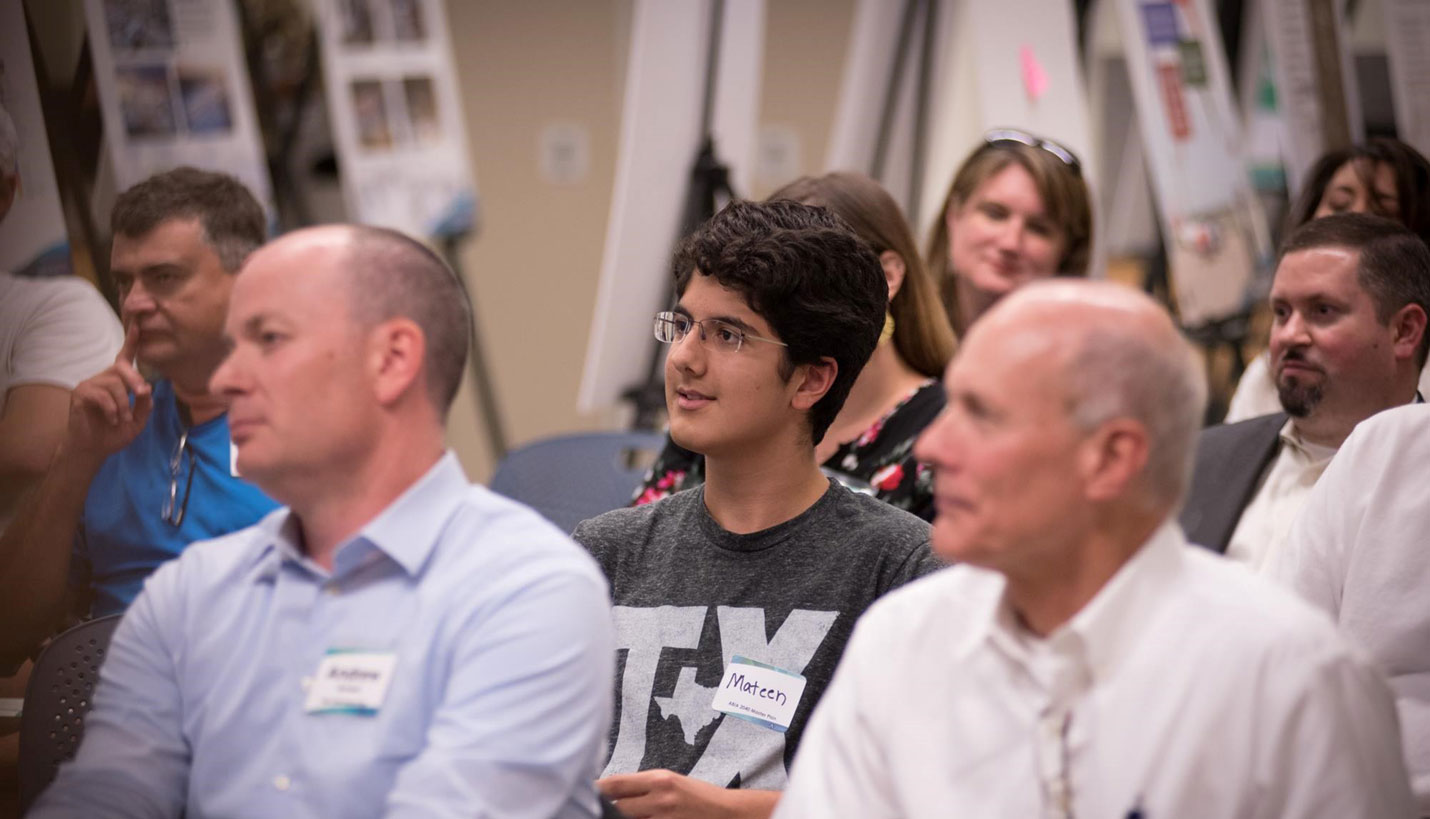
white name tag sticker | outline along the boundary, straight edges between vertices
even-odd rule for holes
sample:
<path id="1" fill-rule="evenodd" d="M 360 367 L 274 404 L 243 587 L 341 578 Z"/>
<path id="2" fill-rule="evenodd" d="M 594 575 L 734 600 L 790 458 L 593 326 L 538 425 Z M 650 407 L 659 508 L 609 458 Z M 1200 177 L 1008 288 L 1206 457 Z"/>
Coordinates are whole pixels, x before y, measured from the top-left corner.
<path id="1" fill-rule="evenodd" d="M 392 653 L 342 649 L 330 649 L 321 662 L 309 688 L 305 708 L 308 713 L 340 713 L 364 715 L 375 715 L 381 707 L 392 678 L 396 663 L 396 656 Z"/>
<path id="2" fill-rule="evenodd" d="M 714 710 L 742 718 L 782 733 L 788 730 L 807 682 L 804 676 L 737 655 L 732 658 L 711 705 Z"/>

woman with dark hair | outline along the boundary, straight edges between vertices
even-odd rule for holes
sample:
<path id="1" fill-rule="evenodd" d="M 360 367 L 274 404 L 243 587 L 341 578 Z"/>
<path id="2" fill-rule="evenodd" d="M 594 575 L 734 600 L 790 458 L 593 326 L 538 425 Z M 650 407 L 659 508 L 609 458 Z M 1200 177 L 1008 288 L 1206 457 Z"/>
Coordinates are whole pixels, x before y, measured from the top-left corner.
<path id="1" fill-rule="evenodd" d="M 769 200 L 791 200 L 824 207 L 841 217 L 880 256 L 891 298 L 881 341 L 853 385 L 845 402 L 815 451 L 825 470 L 849 485 L 867 488 L 878 498 L 926 519 L 932 519 L 931 473 L 914 459 L 911 450 L 916 437 L 944 407 L 944 392 L 937 380 L 954 352 L 954 336 L 930 280 L 917 253 L 914 239 L 895 200 L 876 182 L 863 174 L 839 172 L 796 180 L 770 195 Z M 703 459 L 669 442 L 636 494 L 633 505 L 648 503 L 703 482 Z"/>
<path id="2" fill-rule="evenodd" d="M 1077 155 L 1056 142 L 1014 129 L 999 129 L 985 133 L 984 142 L 965 159 L 955 175 L 928 247 L 928 265 L 955 331 L 960 334 L 996 300 L 1029 281 L 1056 276 L 1086 276 L 1092 235 L 1092 218 L 1088 191 Z"/>
<path id="3" fill-rule="evenodd" d="M 1312 165 L 1302 191 L 1288 212 L 1284 233 L 1288 234 L 1297 227 L 1314 219 L 1338 213 L 1367 212 L 1400 222 L 1430 245 L 1430 162 L 1411 146 L 1394 139 L 1376 138 L 1364 144 L 1328 152 Z M 1224 421 L 1230 423 L 1282 411 L 1266 354 L 1264 350 L 1250 363 L 1239 381 Z M 1420 387 L 1422 394 L 1430 394 L 1430 369 L 1422 372 Z"/>
<path id="4" fill-rule="evenodd" d="M 1286 233 L 1312 219 L 1343 212 L 1367 212 L 1400 222 L 1430 244 L 1430 162 L 1412 147 L 1395 139 L 1375 138 L 1364 144 L 1328 152 L 1311 167 L 1300 196 L 1288 212 Z"/>

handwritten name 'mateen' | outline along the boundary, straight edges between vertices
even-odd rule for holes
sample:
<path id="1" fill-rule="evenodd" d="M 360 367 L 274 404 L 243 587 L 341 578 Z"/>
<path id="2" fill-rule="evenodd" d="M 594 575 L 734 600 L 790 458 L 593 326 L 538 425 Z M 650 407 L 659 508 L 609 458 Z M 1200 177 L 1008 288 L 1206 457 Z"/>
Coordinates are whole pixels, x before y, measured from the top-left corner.
<path id="1" fill-rule="evenodd" d="M 769 699 L 780 705 L 786 704 L 788 698 L 786 693 L 776 688 L 763 686 L 752 680 L 747 681 L 743 673 L 731 674 L 725 688 L 734 688 L 740 692 L 754 696 L 758 698 Z"/>

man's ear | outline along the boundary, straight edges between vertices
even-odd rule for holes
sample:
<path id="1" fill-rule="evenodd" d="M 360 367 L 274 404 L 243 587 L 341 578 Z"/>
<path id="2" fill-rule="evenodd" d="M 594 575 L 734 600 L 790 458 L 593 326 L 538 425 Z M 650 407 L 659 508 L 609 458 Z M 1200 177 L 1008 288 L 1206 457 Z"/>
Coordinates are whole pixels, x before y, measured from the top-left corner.
<path id="1" fill-rule="evenodd" d="M 1413 361 L 1427 330 L 1427 316 L 1425 310 L 1419 304 L 1411 303 L 1405 305 L 1391 317 L 1389 326 L 1392 332 L 1392 345 L 1396 357 Z"/>
<path id="2" fill-rule="evenodd" d="M 420 328 L 411 319 L 400 317 L 382 322 L 373 329 L 369 337 L 370 367 L 377 399 L 383 406 L 390 406 L 411 390 L 414 384 L 422 381 L 425 352 L 425 338 Z"/>
<path id="3" fill-rule="evenodd" d="M 904 259 L 896 252 L 892 250 L 887 250 L 880 254 L 879 258 L 886 280 L 888 291 L 888 299 L 891 303 L 904 282 L 907 273 L 907 269 Z"/>
<path id="4" fill-rule="evenodd" d="M 838 371 L 837 362 L 831 357 L 825 356 L 815 363 L 799 365 L 793 379 L 797 389 L 791 403 L 796 409 L 809 410 L 825 396 L 835 381 Z"/>
<path id="5" fill-rule="evenodd" d="M 1148 460 L 1149 442 L 1146 428 L 1131 418 L 1116 418 L 1101 425 L 1084 440 L 1080 465 L 1087 499 L 1094 501 L 1107 501 L 1125 495 L 1145 468 Z"/>

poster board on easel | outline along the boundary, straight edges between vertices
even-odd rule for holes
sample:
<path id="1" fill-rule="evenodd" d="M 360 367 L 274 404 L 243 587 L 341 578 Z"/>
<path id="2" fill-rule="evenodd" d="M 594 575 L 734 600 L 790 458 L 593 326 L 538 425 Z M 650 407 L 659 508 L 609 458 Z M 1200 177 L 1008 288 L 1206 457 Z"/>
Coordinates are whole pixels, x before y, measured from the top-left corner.
<path id="1" fill-rule="evenodd" d="M 1262 209 L 1252 191 L 1245 162 L 1240 152 L 1241 126 L 1232 102 L 1227 64 L 1216 19 L 1206 0 L 1114 0 L 1144 151 L 1160 219 L 1173 294 L 1182 324 L 1192 328 L 1241 313 L 1257 298 L 1258 273 L 1268 267 L 1271 250 Z"/>
<path id="2" fill-rule="evenodd" d="M 118 188 L 122 190 L 154 174 L 183 164 L 230 174 L 248 186 L 270 215 L 274 213 L 271 183 L 254 107 L 235 6 L 224 0 L 85 0 L 85 11 L 103 122 Z"/>
<path id="3" fill-rule="evenodd" d="M 342 188 L 350 220 L 392 228 L 423 238 L 460 235 L 472 231 L 476 220 L 476 193 L 444 5 L 437 0 L 318 0 L 315 4 L 328 104 L 339 161 Z"/>
<path id="4" fill-rule="evenodd" d="M 1386 41 L 1396 125 L 1399 138 L 1425 155 L 1430 156 L 1430 47 L 1430 4 L 1422 0 L 1381 0 L 1385 21 Z"/>

